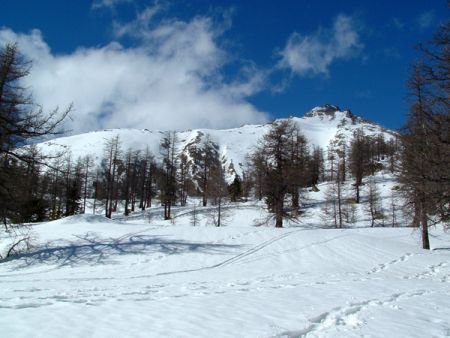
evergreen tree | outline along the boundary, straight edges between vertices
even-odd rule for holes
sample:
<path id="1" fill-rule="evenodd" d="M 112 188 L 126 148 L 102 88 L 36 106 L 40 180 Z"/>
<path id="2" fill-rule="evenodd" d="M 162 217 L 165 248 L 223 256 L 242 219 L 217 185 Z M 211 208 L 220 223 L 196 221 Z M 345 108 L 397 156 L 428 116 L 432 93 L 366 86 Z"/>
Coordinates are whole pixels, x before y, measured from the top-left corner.
<path id="1" fill-rule="evenodd" d="M 57 109 L 49 113 L 45 113 L 40 106 L 34 103 L 31 95 L 26 88 L 21 85 L 21 81 L 29 74 L 30 64 L 21 57 L 15 44 L 8 44 L 0 47 L 0 218 L 3 225 L 3 231 L 14 232 L 17 227 L 10 227 L 11 222 L 21 223 L 28 220 L 42 220 L 45 216 L 47 207 L 44 191 L 39 188 L 42 178 L 39 166 L 47 164 L 35 149 L 28 153 L 18 150 L 19 147 L 25 145 L 27 141 L 33 138 L 57 133 L 58 128 L 71 109 L 70 107 L 60 114 Z M 29 248 L 29 236 L 20 235 L 11 245 L 7 251 L 7 256 L 19 252 L 20 247 Z M 4 237 L 0 233 L 0 238 Z"/>
<path id="2" fill-rule="evenodd" d="M 369 154 L 368 147 L 369 142 L 362 129 L 357 129 L 354 133 L 353 138 L 350 144 L 350 150 L 349 161 L 350 171 L 353 176 L 355 180 L 354 187 L 355 185 L 356 196 L 355 200 L 358 204 L 360 201 L 360 189 L 362 182 L 364 176 L 368 175 L 370 166 L 369 167 L 370 158 Z"/>
<path id="3" fill-rule="evenodd" d="M 422 246 L 425 250 L 430 248 L 428 229 L 431 217 L 446 222 L 450 222 L 450 158 L 450 104 L 449 100 L 450 66 L 449 48 L 450 42 L 450 21 L 441 26 L 429 45 L 419 47 L 423 55 L 423 59 L 415 64 L 412 70 L 408 85 L 411 104 L 407 123 L 401 134 L 402 147 L 400 180 L 403 184 L 402 188 L 407 198 L 407 202 L 413 211 L 413 224 L 421 227 L 422 237 Z"/>
<path id="4" fill-rule="evenodd" d="M 236 202 L 242 195 L 242 187 L 241 180 L 238 175 L 235 175 L 235 177 L 232 183 L 229 185 L 228 190 L 231 202 Z"/>
<path id="5" fill-rule="evenodd" d="M 175 132 L 166 132 L 160 144 L 160 148 L 163 159 L 162 175 L 161 184 L 161 202 L 164 207 L 164 219 L 166 220 L 171 219 L 171 206 L 175 203 L 176 199 L 176 191 L 177 187 L 176 182 L 176 173 L 177 157 L 175 153 L 176 146 L 177 140 Z"/>
<path id="6" fill-rule="evenodd" d="M 180 201 L 181 206 L 185 206 L 187 202 L 188 192 L 190 184 L 192 180 L 190 173 L 191 166 L 186 154 L 182 153 L 179 157 L 179 165 L 177 178 L 178 178 L 179 193 Z"/>
<path id="7" fill-rule="evenodd" d="M 71 109 L 70 107 L 61 113 L 56 110 L 46 114 L 32 99 L 26 88 L 21 85 L 22 80 L 29 75 L 30 65 L 19 53 L 16 44 L 8 44 L 0 49 L 0 206 L 0 216 L 5 227 L 10 220 L 20 221 L 26 219 L 35 218 L 36 211 L 42 217 L 44 205 L 35 191 L 39 180 L 39 167 L 46 164 L 44 158 L 34 149 L 28 152 L 17 151 L 18 147 L 26 144 L 28 140 L 36 137 L 58 133 L 58 128 Z M 20 167 L 28 168 L 24 174 L 29 176 L 24 178 L 33 181 L 31 186 L 18 184 L 21 177 L 17 174 L 21 171 L 12 170 Z M 27 196 L 28 200 L 18 201 L 17 195 Z M 34 206 L 38 207 L 39 211 L 33 210 Z"/>
<path id="8" fill-rule="evenodd" d="M 117 193 L 117 187 L 118 167 L 120 163 L 120 155 L 121 151 L 120 147 L 121 143 L 118 135 L 111 139 L 106 141 L 105 145 L 103 162 L 102 160 L 104 189 L 102 189 L 104 193 L 105 207 L 105 217 L 111 218 L 112 213 L 115 208 L 114 200 L 116 199 Z"/>
<path id="9" fill-rule="evenodd" d="M 319 147 L 315 146 L 314 146 L 312 151 L 312 155 L 310 158 L 309 164 L 308 164 L 311 177 L 311 186 L 313 186 L 315 190 L 320 180 L 323 180 L 324 170 L 324 160 L 323 149 Z"/>
<path id="10" fill-rule="evenodd" d="M 299 179 L 303 179 L 304 172 L 299 173 L 294 171 L 293 168 L 298 168 L 298 141 L 303 137 L 299 132 L 298 128 L 292 120 L 275 121 L 269 131 L 260 142 L 259 147 L 253 155 L 253 161 L 259 168 L 261 172 L 263 185 L 262 193 L 264 196 L 270 212 L 274 213 L 275 223 L 276 227 L 283 227 L 283 218 L 289 217 L 296 218 L 296 215 L 289 214 L 285 208 L 284 201 L 287 193 L 292 190 L 293 185 L 300 186 L 301 182 Z"/>
<path id="11" fill-rule="evenodd" d="M 370 177 L 367 187 L 367 195 L 368 199 L 367 208 L 367 213 L 369 214 L 371 222 L 371 227 L 375 226 L 377 221 L 383 221 L 384 217 L 381 199 L 380 193 L 378 189 L 377 185 L 373 177 Z"/>
<path id="12" fill-rule="evenodd" d="M 225 222 L 226 217 L 226 213 L 223 212 L 223 205 L 226 197 L 228 193 L 227 188 L 228 188 L 225 179 L 224 171 L 221 165 L 213 167 L 211 171 L 210 184 L 211 190 L 210 194 L 212 198 L 212 203 L 215 207 L 212 211 L 212 216 L 213 224 L 218 227 L 222 226 Z"/>
<path id="13" fill-rule="evenodd" d="M 86 203 L 88 196 L 91 192 L 90 186 L 90 182 L 92 182 L 92 179 L 91 174 L 92 176 L 91 170 L 94 166 L 94 163 L 92 158 L 90 155 L 86 155 L 81 159 L 83 168 L 83 207 L 82 209 L 83 213 L 86 213 Z"/>
<path id="14" fill-rule="evenodd" d="M 323 220 L 327 222 L 331 220 L 334 228 L 343 228 L 344 223 L 346 219 L 350 220 L 347 214 L 348 199 L 345 195 L 343 184 L 343 167 L 338 159 L 335 168 L 335 172 L 332 176 L 335 180 L 330 181 L 325 192 L 325 203 L 322 209 L 322 216 Z"/>
<path id="15" fill-rule="evenodd" d="M 219 157 L 219 149 L 218 145 L 214 143 L 208 134 L 198 147 L 193 150 L 194 160 L 196 167 L 195 177 L 199 185 L 201 191 L 202 197 L 202 202 L 203 206 L 206 206 L 209 197 L 212 191 L 210 186 L 211 176 L 211 172 L 221 165 Z"/>

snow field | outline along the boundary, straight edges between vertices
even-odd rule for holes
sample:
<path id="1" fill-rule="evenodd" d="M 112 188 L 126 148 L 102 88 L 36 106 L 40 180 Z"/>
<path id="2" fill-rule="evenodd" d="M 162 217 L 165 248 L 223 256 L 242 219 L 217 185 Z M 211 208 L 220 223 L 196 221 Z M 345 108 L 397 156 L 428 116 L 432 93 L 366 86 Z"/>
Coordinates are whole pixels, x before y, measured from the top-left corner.
<path id="1" fill-rule="evenodd" d="M 434 250 L 429 252 L 420 249 L 418 231 L 407 228 L 316 229 L 313 220 L 279 229 L 251 225 L 263 215 L 259 204 L 247 203 L 240 207 L 231 209 L 227 226 L 218 228 L 204 224 L 195 228 L 189 225 L 189 207 L 177 209 L 174 223 L 137 213 L 128 221 L 119 216 L 114 221 L 96 215 L 81 215 L 33 226 L 38 237 L 35 253 L 0 264 L 0 326 L 5 337 L 192 337 L 426 337 L 444 337 L 450 333 L 450 234 L 434 229 L 431 241 Z"/>

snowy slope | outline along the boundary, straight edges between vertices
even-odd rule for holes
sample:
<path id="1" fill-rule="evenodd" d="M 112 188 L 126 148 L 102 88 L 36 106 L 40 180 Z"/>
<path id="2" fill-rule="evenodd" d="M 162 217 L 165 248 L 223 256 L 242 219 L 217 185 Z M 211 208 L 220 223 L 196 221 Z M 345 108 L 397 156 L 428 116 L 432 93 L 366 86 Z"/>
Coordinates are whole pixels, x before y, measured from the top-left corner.
<path id="1" fill-rule="evenodd" d="M 74 158 L 91 154 L 98 164 L 103 156 L 105 142 L 118 135 L 121 141 L 123 150 L 131 149 L 144 151 L 147 147 L 154 156 L 159 157 L 159 143 L 164 133 L 160 131 L 155 131 L 132 129 L 114 129 L 93 132 L 72 136 L 59 138 L 39 144 L 39 148 L 46 154 L 54 154 L 63 150 L 70 150 Z M 354 116 L 349 111 L 340 111 L 338 107 L 327 105 L 323 107 L 317 107 L 302 117 L 292 117 L 311 145 L 320 146 L 325 150 L 331 140 L 338 134 L 349 140 L 354 130 L 361 127 L 367 135 L 384 134 L 386 139 L 392 138 L 392 132 L 384 129 L 380 126 Z M 271 125 L 245 125 L 238 128 L 222 130 L 200 129 L 177 132 L 178 146 L 179 151 L 186 151 L 187 145 L 204 140 L 209 135 L 212 141 L 218 145 L 220 154 L 225 161 L 226 170 L 232 163 L 236 173 L 241 175 L 243 166 L 246 161 L 246 155 L 252 152 L 260 139 L 269 131 Z M 229 180 L 235 178 L 229 176 Z"/>
<path id="2" fill-rule="evenodd" d="M 450 235 L 434 229 L 431 244 L 436 250 L 429 252 L 420 249 L 418 232 L 408 228 L 343 229 L 339 230 L 310 229 L 307 224 L 280 229 L 251 226 L 253 220 L 261 216 L 260 207 L 249 203 L 233 209 L 226 227 L 190 226 L 186 213 L 189 209 L 177 208 L 175 224 L 154 219 L 150 224 L 144 215 L 128 221 L 117 219 L 112 221 L 95 215 L 76 216 L 33 226 L 39 240 L 33 254 L 0 264 L 0 318 L 1 336 L 9 337 L 291 337 L 445 337 L 450 333 Z"/>

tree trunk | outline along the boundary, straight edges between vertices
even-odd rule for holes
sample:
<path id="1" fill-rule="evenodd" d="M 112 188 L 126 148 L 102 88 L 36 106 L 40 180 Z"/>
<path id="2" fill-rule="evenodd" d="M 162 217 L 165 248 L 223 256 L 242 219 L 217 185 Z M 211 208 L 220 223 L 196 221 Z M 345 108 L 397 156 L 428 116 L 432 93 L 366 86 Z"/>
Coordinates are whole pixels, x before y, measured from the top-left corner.
<path id="1" fill-rule="evenodd" d="M 130 211 L 128 207 L 129 205 L 129 200 L 128 195 L 126 195 L 125 204 L 125 206 L 124 215 L 127 216 L 129 215 Z"/>
<path id="2" fill-rule="evenodd" d="M 98 180 L 99 174 L 97 170 L 96 176 L 94 190 L 94 194 L 93 211 L 94 216 L 96 212 L 96 204 L 98 193 Z"/>
<path id="3" fill-rule="evenodd" d="M 135 206 L 136 200 L 135 193 L 133 193 L 131 199 L 131 211 L 134 212 L 135 210 Z"/>
<path id="4" fill-rule="evenodd" d="M 205 181 L 203 185 L 203 189 L 202 202 L 203 207 L 206 207 L 207 205 L 207 194 L 206 190 L 207 188 L 206 177 L 205 179 L 204 177 Z"/>
<path id="5" fill-rule="evenodd" d="M 280 228 L 283 227 L 283 198 L 278 198 L 275 203 L 276 203 L 275 211 L 276 215 L 276 222 L 275 226 L 276 228 Z"/>
<path id="6" fill-rule="evenodd" d="M 421 228 L 422 234 L 422 245 L 423 249 L 429 250 L 430 248 L 429 238 L 428 229 L 428 223 L 427 214 L 424 206 L 422 206 L 421 215 L 421 224 L 422 230 Z"/>
<path id="7" fill-rule="evenodd" d="M 258 199 L 260 202 L 263 198 L 263 191 L 262 187 L 263 187 L 262 179 L 261 175 L 259 175 L 258 180 Z"/>
<path id="8" fill-rule="evenodd" d="M 146 163 L 144 163 L 144 167 L 142 171 L 142 178 L 140 190 L 141 194 L 140 195 L 140 201 L 139 206 L 142 211 L 146 210 L 145 209 L 146 197 L 146 169 Z"/>
<path id="9" fill-rule="evenodd" d="M 84 215 L 86 212 L 86 205 L 87 193 L 88 177 L 88 168 L 87 166 L 85 174 L 84 191 L 83 209 L 83 211 Z"/>
<path id="10" fill-rule="evenodd" d="M 202 202 L 204 207 L 208 206 L 207 205 L 207 197 L 208 179 L 207 164 L 205 159 L 203 174 L 203 187 Z"/>
<path id="11" fill-rule="evenodd" d="M 347 156 L 346 143 L 344 143 L 343 148 L 342 165 L 342 171 L 341 169 L 342 175 L 342 182 L 345 182 L 346 180 L 346 172 L 347 168 L 346 159 Z"/>
<path id="12" fill-rule="evenodd" d="M 127 216 L 129 215 L 130 194 L 130 184 L 131 179 L 130 175 L 131 169 L 131 151 L 130 154 L 127 155 L 128 159 L 127 157 L 126 177 L 125 196 L 125 206 L 124 215 Z"/>
<path id="13" fill-rule="evenodd" d="M 374 227 L 375 223 L 375 212 L 373 206 L 370 207 L 371 219 L 371 227 Z M 368 202 L 371 203 L 373 202 Z"/>
<path id="14" fill-rule="evenodd" d="M 148 177 L 146 187 L 146 200 L 144 204 L 144 211 L 145 207 L 146 207 L 150 208 L 152 203 L 152 174 L 151 170 L 148 174 Z M 149 168 L 150 170 L 152 169 L 150 168 Z"/>
<path id="15" fill-rule="evenodd" d="M 217 226 L 220 227 L 221 225 L 221 197 L 219 197 L 218 202 L 218 215 Z"/>
<path id="16" fill-rule="evenodd" d="M 292 207 L 294 208 L 298 208 L 299 206 L 299 195 L 298 188 L 296 187 L 294 187 L 292 193 Z"/>
<path id="17" fill-rule="evenodd" d="M 360 185 L 357 181 L 356 186 L 356 201 L 355 201 L 358 205 L 360 202 Z"/>
<path id="18" fill-rule="evenodd" d="M 339 179 L 337 181 L 337 187 L 338 207 L 339 226 L 339 228 L 341 228 L 343 227 L 343 223 L 342 206 L 342 200 L 341 183 Z"/>

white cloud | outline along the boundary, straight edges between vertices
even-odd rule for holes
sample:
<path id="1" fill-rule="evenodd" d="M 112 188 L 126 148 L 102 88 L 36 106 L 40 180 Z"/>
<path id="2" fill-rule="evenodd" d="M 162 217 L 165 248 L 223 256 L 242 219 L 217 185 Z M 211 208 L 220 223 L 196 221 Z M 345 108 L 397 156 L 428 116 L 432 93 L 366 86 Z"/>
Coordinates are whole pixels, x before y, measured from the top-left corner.
<path id="1" fill-rule="evenodd" d="M 348 59 L 356 56 L 363 46 L 360 41 L 359 30 L 353 19 L 345 15 L 340 15 L 335 18 L 332 29 L 320 29 L 312 35 L 302 35 L 296 32 L 290 36 L 284 49 L 280 52 L 281 58 L 278 64 L 278 68 L 286 68 L 299 75 L 307 75 L 328 74 L 330 65 L 336 60 L 341 59 Z"/>
<path id="2" fill-rule="evenodd" d="M 216 128 L 226 128 L 247 123 L 266 122 L 267 116 L 245 100 L 264 88 L 264 77 L 255 67 L 245 67 L 237 76 L 240 80 L 223 82 L 222 70 L 227 61 L 227 53 L 217 45 L 217 33 L 211 20 L 205 17 L 196 17 L 190 21 L 168 20 L 152 28 L 141 26 L 141 42 L 134 48 L 124 48 L 119 42 L 112 42 L 106 46 L 95 48 L 80 48 L 68 55 L 54 55 L 38 30 L 34 30 L 28 34 L 19 34 L 5 28 L 0 30 L 0 44 L 10 41 L 17 41 L 20 50 L 26 58 L 33 60 L 32 72 L 26 79 L 25 85 L 30 86 L 35 101 L 42 104 L 48 110 L 57 106 L 64 107 L 73 102 L 74 110 L 66 127 L 76 132 L 105 128 L 130 127 L 168 130 L 205 127 Z M 151 15 L 147 13 L 147 19 L 151 19 Z M 129 34 L 123 30 L 121 34 Z"/>

